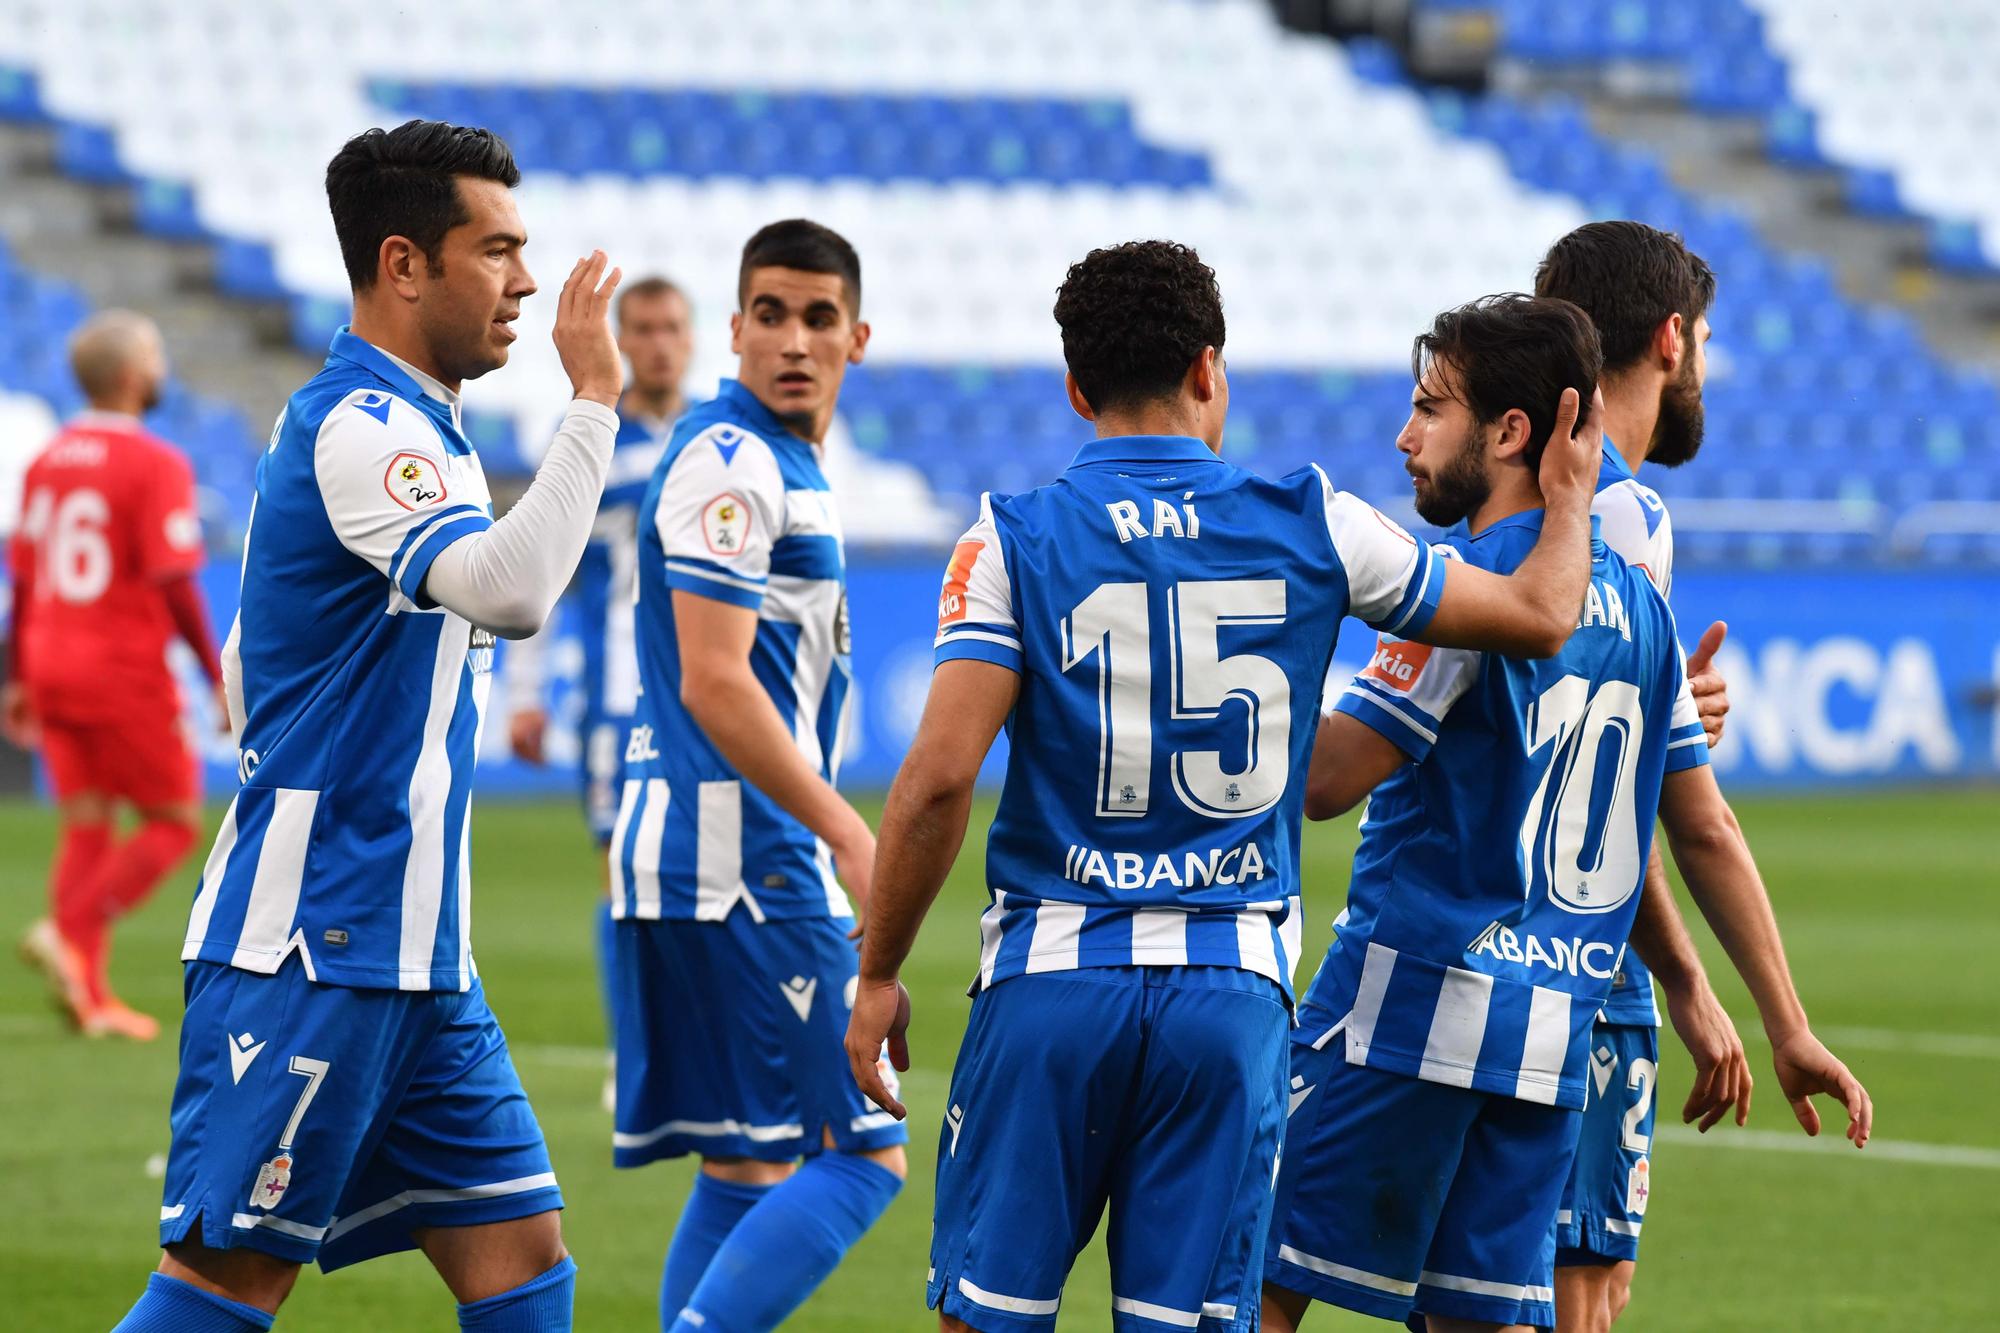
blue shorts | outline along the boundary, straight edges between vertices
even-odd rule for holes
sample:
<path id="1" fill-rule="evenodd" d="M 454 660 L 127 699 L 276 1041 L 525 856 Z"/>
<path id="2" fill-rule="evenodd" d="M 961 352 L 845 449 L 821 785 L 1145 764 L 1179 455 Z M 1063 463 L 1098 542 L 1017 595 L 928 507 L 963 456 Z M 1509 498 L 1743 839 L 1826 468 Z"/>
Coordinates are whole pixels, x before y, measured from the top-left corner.
<path id="1" fill-rule="evenodd" d="M 1460 1088 L 1348 1063 L 1342 1038 L 1313 1049 L 1326 1024 L 1306 1019 L 1292 1040 L 1289 1115 L 1265 1276 L 1274 1285 L 1375 1317 L 1407 1322 L 1415 1313 L 1497 1323 L 1553 1327 L 1553 1227 L 1562 1181 L 1560 1166 L 1573 1151 L 1581 1115 L 1570 1110 Z"/>
<path id="2" fill-rule="evenodd" d="M 1650 1192 L 1650 1149 L 1657 1109 L 1658 1032 L 1653 1026 L 1599 1024 L 1592 1031 L 1591 1060 L 1581 1134 L 1557 1216 L 1557 1266 L 1598 1265 L 1637 1258 L 1641 1228 Z"/>
<path id="3" fill-rule="evenodd" d="M 619 920 L 615 928 L 614 1022 L 616 1058 L 615 1164 L 623 1168 L 690 1154 L 786 1161 L 820 1152 L 827 1134 L 841 1151 L 866 1151 L 907 1143 L 906 1127 L 866 1099 L 853 1078 L 843 1046 L 858 974 L 851 919 L 803 918 L 756 922 L 741 907 L 722 922 L 682 920 Z"/>
<path id="4" fill-rule="evenodd" d="M 478 980 L 465 992 L 406 991 L 325 986 L 311 981 L 294 958 L 269 976 L 198 960 L 185 965 L 186 1000 L 160 1228 L 163 1247 L 195 1234 L 211 1249 L 244 1247 L 329 1270 L 414 1246 L 416 1228 L 484 1224 L 534 1215 L 563 1207 L 542 1135 Z"/>
<path id="5" fill-rule="evenodd" d="M 1008 979 L 977 996 L 953 1075 L 939 1150 L 927 1303 L 986 1333 L 1039 1333 L 1052 1328 L 1069 1268 L 1110 1204 L 1109 1253 L 1115 1329 L 1120 1333 L 1253 1330 L 1258 1324 L 1263 1245 L 1272 1201 L 1273 1166 L 1282 1128 L 1288 1011 L 1276 986 L 1253 973 L 1217 967 L 1124 967 L 1031 974 Z"/>
<path id="6" fill-rule="evenodd" d="M 633 716 L 629 714 L 587 714 L 579 724 L 581 797 L 587 824 L 599 846 L 608 848 L 613 834 L 622 787 L 624 753 Z"/>

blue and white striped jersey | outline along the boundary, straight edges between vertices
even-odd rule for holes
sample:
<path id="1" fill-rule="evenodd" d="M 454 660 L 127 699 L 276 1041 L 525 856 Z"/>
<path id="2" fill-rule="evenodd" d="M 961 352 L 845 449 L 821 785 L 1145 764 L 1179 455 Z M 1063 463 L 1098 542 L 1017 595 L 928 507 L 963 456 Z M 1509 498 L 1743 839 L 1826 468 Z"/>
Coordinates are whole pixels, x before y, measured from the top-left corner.
<path id="1" fill-rule="evenodd" d="M 566 603 L 567 619 L 582 645 L 583 671 L 580 681 L 585 729 L 598 718 L 630 716 L 635 706 L 639 683 L 635 631 L 639 512 L 651 475 L 667 449 L 672 424 L 621 410 L 614 449 L 595 523 Z"/>
<path id="2" fill-rule="evenodd" d="M 456 395 L 343 329 L 322 371 L 289 399 L 260 464 L 245 548 L 235 651 L 240 661 L 240 790 L 228 808 L 194 902 L 182 955 L 270 974 L 296 949 L 315 981 L 359 987 L 462 990 L 471 982 L 468 813 L 476 745 L 493 657 L 492 636 L 421 596 L 430 563 L 451 543 L 492 525 L 490 499 L 479 460 L 461 432 Z"/>
<path id="3" fill-rule="evenodd" d="M 1594 539 L 1592 578 L 1578 629 L 1558 656 L 1538 662 L 1386 639 L 1334 707 L 1380 732 L 1414 760 L 1374 790 L 1366 809 L 1345 910 L 1335 924 L 1335 941 L 1306 995 L 1309 1013 L 1329 1020 L 1322 1043 L 1344 1032 L 1349 1062 L 1545 1104 L 1582 1107 L 1589 1030 L 1618 970 L 1638 900 L 1664 773 L 1709 762 L 1665 600 L 1647 579 Z M 1470 563 L 1510 574 L 1533 548 L 1542 520 L 1539 509 L 1500 520 L 1476 536 L 1452 535 L 1445 543 Z"/>
<path id="4" fill-rule="evenodd" d="M 1674 549 L 1671 519 L 1659 494 L 1639 480 L 1607 438 L 1591 512 L 1600 519 L 1604 543 L 1626 563 L 1646 573 L 1664 597 L 1671 601 Z M 1628 952 L 1616 976 L 1601 1015 L 1604 1022 L 1658 1027 L 1659 1021 L 1651 975 L 1635 952 Z"/>
<path id="5" fill-rule="evenodd" d="M 853 915 L 825 844 L 736 772 L 680 702 L 679 645 L 671 594 L 679 590 L 757 611 L 759 618 L 750 661 L 807 761 L 830 782 L 837 778 L 851 678 L 843 545 L 837 513 L 814 446 L 793 433 L 740 382 L 724 380 L 718 397 L 683 416 L 640 504 L 637 624 L 641 690 L 626 751 L 625 778 L 612 840 L 612 910 L 618 918 L 722 920 L 740 905 L 756 920 Z"/>
<path id="6" fill-rule="evenodd" d="M 1353 614 L 1380 628 L 1416 633 L 1433 615 L 1444 583 L 1443 561 L 1427 546 L 1310 468 L 1273 482 L 1222 461 L 1197 439 L 1124 436 L 1088 443 L 1057 482 L 1017 496 L 984 498 L 980 520 L 956 546 L 941 595 L 937 659 L 990 661 L 1021 673 L 1005 785 L 988 840 L 986 870 L 992 905 L 982 918 L 978 990 L 1022 973 L 1120 965 L 1216 965 L 1246 969 L 1274 980 L 1290 998 L 1299 942 L 1299 835 L 1314 716 L 1342 617 Z"/>

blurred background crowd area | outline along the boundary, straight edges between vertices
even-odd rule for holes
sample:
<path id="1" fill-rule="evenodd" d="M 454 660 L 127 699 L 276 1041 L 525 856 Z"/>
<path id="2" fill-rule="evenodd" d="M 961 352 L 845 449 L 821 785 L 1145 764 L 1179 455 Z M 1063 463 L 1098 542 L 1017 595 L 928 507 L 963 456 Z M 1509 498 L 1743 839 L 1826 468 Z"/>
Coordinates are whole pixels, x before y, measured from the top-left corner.
<path id="1" fill-rule="evenodd" d="M 312 373 L 347 312 L 346 285 L 321 189 L 324 162 L 352 132 L 417 116 L 486 125 L 508 138 L 525 173 L 519 200 L 544 295 L 527 302 L 512 364 L 466 389 L 470 430 L 490 474 L 525 479 L 568 393 L 547 333 L 553 286 L 574 254 L 602 246 L 631 274 L 663 272 L 687 290 L 696 318 L 695 398 L 732 370 L 727 333 L 741 242 L 763 221 L 805 214 L 848 234 L 863 256 L 869 360 L 850 375 L 829 457 L 850 542 L 861 728 L 850 771 L 886 781 L 921 700 L 940 550 L 968 522 L 981 490 L 1022 490 L 1057 474 L 1088 432 L 1065 405 L 1052 295 L 1067 265 L 1095 245 L 1155 235 L 1193 243 L 1220 276 L 1229 321 L 1230 459 L 1269 474 L 1317 461 L 1344 487 L 1415 523 L 1393 438 L 1407 411 L 1410 339 L 1440 309 L 1488 292 L 1526 288 L 1547 245 L 1588 218 L 1632 217 L 1678 232 L 1717 270 L 1704 453 L 1687 468 L 1646 473 L 1673 508 L 1684 638 L 1725 617 L 1741 724 L 1718 757 L 1749 782 L 1991 777 L 2000 761 L 1993 706 L 2000 656 L 2000 158 L 1988 149 L 2000 120 L 2000 8 L 1943 0 L 1605 0 L 620 0 L 580 8 L 523 0 L 432 0 L 395 11 L 370 0 L 0 0 L 0 528 L 14 521 L 18 472 L 77 400 L 64 335 L 94 307 L 134 306 L 163 324 L 178 376 L 153 425 L 195 459 L 213 564 L 208 591 L 226 621 L 257 459 L 285 396 Z"/>

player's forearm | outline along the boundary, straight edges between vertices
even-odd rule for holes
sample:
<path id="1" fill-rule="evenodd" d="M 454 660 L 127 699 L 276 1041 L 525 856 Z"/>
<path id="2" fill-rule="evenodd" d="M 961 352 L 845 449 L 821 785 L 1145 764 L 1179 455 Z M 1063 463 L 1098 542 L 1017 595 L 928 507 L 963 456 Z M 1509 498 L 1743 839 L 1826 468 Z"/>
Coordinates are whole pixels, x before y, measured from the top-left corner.
<path id="1" fill-rule="evenodd" d="M 863 982 L 883 982 L 895 979 L 911 950 L 920 927 L 960 852 L 969 817 L 973 793 L 971 782 L 943 783 L 906 766 L 891 788 L 877 844 L 874 881 L 859 967 Z"/>
<path id="2" fill-rule="evenodd" d="M 509 512 L 485 530 L 459 539 L 436 557 L 423 588 L 429 599 L 504 638 L 526 639 L 541 627 L 569 582 L 591 533 L 611 455 L 617 424 L 616 414 L 598 402 L 574 400 L 531 485 Z"/>
<path id="3" fill-rule="evenodd" d="M 1674 857 L 1694 899 L 1752 995 L 1768 1035 L 1776 1044 L 1808 1025 L 1794 985 L 1765 887 L 1733 813 L 1718 796 L 1691 809 L 1669 807 L 1664 792 L 1662 809 Z"/>
<path id="4" fill-rule="evenodd" d="M 1589 502 L 1587 497 L 1560 496 L 1551 498 L 1544 512 L 1540 535 L 1534 548 L 1510 578 L 1539 651 L 1534 656 L 1550 656 L 1560 651 L 1577 625 L 1591 571 Z"/>
<path id="5" fill-rule="evenodd" d="M 222 670 L 207 612 L 198 584 L 192 576 L 183 575 L 163 583 L 161 590 L 177 630 L 194 654 L 211 686 L 222 684 Z"/>
<path id="6" fill-rule="evenodd" d="M 803 757 L 790 730 L 745 660 L 735 668 L 684 675 L 680 700 L 714 746 L 739 775 L 815 835 L 838 847 L 853 831 L 862 818 Z"/>
<path id="7" fill-rule="evenodd" d="M 1653 842 L 1641 894 L 1630 936 L 1631 949 L 1670 992 L 1687 993 L 1706 984 L 1706 976 L 1697 950 L 1678 909 L 1672 887 L 1666 875 L 1658 841 Z"/>

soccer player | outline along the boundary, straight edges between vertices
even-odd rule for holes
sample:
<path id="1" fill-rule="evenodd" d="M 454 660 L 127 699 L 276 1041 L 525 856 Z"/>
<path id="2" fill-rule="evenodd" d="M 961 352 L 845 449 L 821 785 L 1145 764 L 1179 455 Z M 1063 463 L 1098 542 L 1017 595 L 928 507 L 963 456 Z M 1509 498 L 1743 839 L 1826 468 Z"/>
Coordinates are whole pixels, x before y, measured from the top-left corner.
<path id="1" fill-rule="evenodd" d="M 871 330 L 860 318 L 860 260 L 843 237 L 809 220 L 784 220 L 761 229 L 745 244 L 731 329 L 739 376 L 682 419 L 641 503 L 638 634 L 641 687 L 612 847 L 612 899 L 616 925 L 616 1164 L 627 1168 L 695 1153 L 702 1161 L 664 1263 L 659 1310 L 666 1330 L 771 1330 L 814 1290 L 895 1197 L 906 1173 L 904 1127 L 868 1104 L 849 1075 L 841 1043 L 857 975 L 846 886 L 866 910 L 875 839 L 864 820 L 835 790 L 851 678 L 841 523 L 819 459 L 847 366 L 862 360 Z"/>
<path id="2" fill-rule="evenodd" d="M 1628 954 L 1592 1034 L 1594 1068 L 1606 1071 L 1587 1099 L 1579 1144 L 1559 1212 L 1555 1283 L 1558 1327 L 1564 1333 L 1603 1333 L 1627 1304 L 1650 1187 L 1649 1153 L 1657 1105 L 1658 1021 L 1648 963 L 1656 964 L 1670 1016 L 1694 1060 L 1697 1078 L 1682 1117 L 1706 1130 L 1734 1103 L 1739 1125 L 1747 1118 L 1752 1082 L 1740 1041 L 1712 990 L 1679 912 L 1656 845 L 1651 855 Z M 1630 220 L 1588 223 L 1557 241 L 1537 270 L 1536 294 L 1572 301 L 1594 321 L 1604 350 L 1605 448 L 1594 507 L 1607 545 L 1671 597 L 1674 531 L 1665 504 L 1635 473 L 1648 460 L 1673 468 L 1692 460 L 1702 443 L 1708 309 L 1715 294 L 1715 274 L 1675 236 Z M 1714 744 L 1727 703 L 1722 678 L 1708 665 L 1726 629 L 1713 624 L 1689 661 L 1690 681 Z"/>
<path id="3" fill-rule="evenodd" d="M 1370 797 L 1345 909 L 1292 1036 L 1291 1103 L 1265 1287 L 1264 1326 L 1289 1333 L 1313 1299 L 1401 1322 L 1418 1313 L 1434 1332 L 1552 1325 L 1554 1223 L 1588 1082 L 1601 1087 L 1611 1072 L 1592 1050 L 1592 1027 L 1623 958 L 1658 810 L 1695 889 L 1768 1018 L 1784 1017 L 1780 1079 L 1814 1129 L 1810 1094 L 1834 1091 L 1847 1105 L 1853 1142 L 1865 1143 L 1872 1115 L 1864 1090 L 1806 1028 L 1754 867 L 1740 841 L 1717 835 L 1726 818 L 1665 600 L 1640 572 L 1594 541 L 1592 580 L 1574 635 L 1551 661 L 1427 648 L 1389 637 L 1320 725 L 1306 813 L 1326 819 Z M 1468 527 L 1446 540 L 1468 566 L 1513 568 L 1545 522 L 1534 445 L 1551 388 L 1595 382 L 1602 358 L 1589 318 L 1567 302 L 1508 294 L 1445 313 L 1417 341 L 1412 413 L 1399 440 L 1424 519 Z"/>
<path id="4" fill-rule="evenodd" d="M 580 775 L 586 823 L 601 853 L 608 850 L 622 781 L 623 749 L 637 699 L 638 669 L 634 632 L 639 504 L 653 469 L 664 452 L 673 424 L 687 408 L 681 386 L 693 353 L 691 309 L 681 289 L 663 276 L 647 276 L 622 286 L 615 309 L 619 349 L 629 368 L 612 460 L 595 523 L 575 579 L 564 599 L 583 648 Z M 543 634 L 512 645 L 502 665 L 510 693 L 509 740 L 514 755 L 541 765 L 548 718 L 544 701 Z M 611 1021 L 612 928 L 607 861 L 596 936 L 607 1023 Z"/>
<path id="5" fill-rule="evenodd" d="M 354 298 L 353 324 L 335 336 L 325 368 L 288 400 L 261 464 L 244 554 L 242 605 L 225 654 L 244 784 L 228 808 L 193 902 L 185 945 L 187 1003 L 159 1233 L 165 1256 L 120 1333 L 267 1329 L 306 1260 L 330 1270 L 386 1253 L 420 1247 L 455 1296 L 464 1330 L 568 1330 L 575 1274 L 559 1230 L 560 1196 L 546 1148 L 470 955 L 469 795 L 495 637 L 522 638 L 540 628 L 584 549 L 610 458 L 622 373 L 607 314 L 618 276 L 599 252 L 577 263 L 560 295 L 553 334 L 576 397 L 526 494 L 496 522 L 479 460 L 460 428 L 459 386 L 506 363 L 521 302 L 537 290 L 521 256 L 527 239 L 510 191 L 520 177 L 507 146 L 488 131 L 414 120 L 351 138 L 327 166 L 326 191 Z"/>
<path id="6" fill-rule="evenodd" d="M 72 367 L 89 405 L 32 461 L 23 482 L 23 512 L 12 542 L 14 627 L 0 719 L 14 744 L 40 750 L 59 807 L 60 835 L 51 882 L 51 917 L 33 925 L 21 945 L 23 956 L 43 969 L 71 1019 L 85 1035 L 152 1040 L 157 1021 L 124 1005 L 109 988 L 110 926 L 139 905 L 190 849 L 198 831 L 200 775 L 165 652 L 174 636 L 187 642 L 221 704 L 221 667 L 197 577 L 203 557 L 192 470 L 180 451 L 144 430 L 138 418 L 157 404 L 168 373 L 162 339 L 154 323 L 129 311 L 107 310 L 86 321 L 69 344 Z M 113 835 L 119 805 L 134 809 L 139 827 L 121 840 Z"/>
<path id="7" fill-rule="evenodd" d="M 1015 497 L 989 497 L 950 560 L 941 597 L 936 670 L 920 728 L 888 799 L 848 1046 L 855 1077 L 880 1105 L 905 1113 L 874 1057 L 887 1037 L 894 1067 L 907 1068 L 907 998 L 897 973 L 959 850 L 978 769 L 1003 723 L 1012 739 L 1004 791 L 987 843 L 987 885 L 973 1010 L 953 1075 L 940 1140 L 928 1300 L 945 1328 L 1015 1333 L 1052 1328 L 1069 1268 L 1108 1205 L 1114 1328 L 1254 1329 L 1275 1159 L 1284 1120 L 1291 977 L 1299 943 L 1298 839 L 1313 718 L 1343 616 L 1426 639 L 1546 655 L 1561 646 L 1583 601 L 1596 431 L 1572 432 L 1579 396 L 1549 389 L 1544 477 L 1553 509 L 1543 542 L 1510 578 L 1455 565 L 1311 468 L 1269 482 L 1218 457 L 1230 393 L 1220 355 L 1226 328 L 1215 276 L 1188 247 L 1149 240 L 1094 251 L 1071 268 L 1056 298 L 1072 407 L 1097 430 L 1058 481 Z"/>

